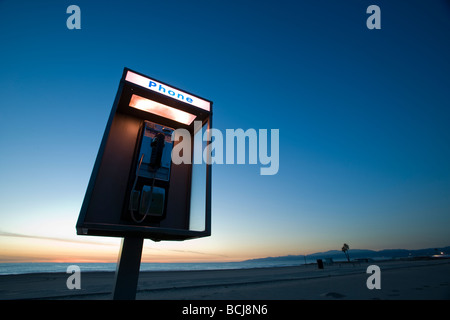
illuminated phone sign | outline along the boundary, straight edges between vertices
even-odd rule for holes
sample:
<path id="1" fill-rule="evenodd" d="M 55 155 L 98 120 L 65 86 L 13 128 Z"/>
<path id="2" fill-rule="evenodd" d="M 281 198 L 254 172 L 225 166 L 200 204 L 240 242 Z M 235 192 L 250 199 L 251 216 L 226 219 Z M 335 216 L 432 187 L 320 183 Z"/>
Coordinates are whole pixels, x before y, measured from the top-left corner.
<path id="1" fill-rule="evenodd" d="M 167 96 L 175 99 L 192 105 L 207 111 L 210 111 L 210 102 L 191 95 L 185 92 L 181 91 L 152 79 L 142 76 L 131 71 L 127 71 L 127 76 L 126 74 L 125 80 L 150 90 L 163 94 Z"/>

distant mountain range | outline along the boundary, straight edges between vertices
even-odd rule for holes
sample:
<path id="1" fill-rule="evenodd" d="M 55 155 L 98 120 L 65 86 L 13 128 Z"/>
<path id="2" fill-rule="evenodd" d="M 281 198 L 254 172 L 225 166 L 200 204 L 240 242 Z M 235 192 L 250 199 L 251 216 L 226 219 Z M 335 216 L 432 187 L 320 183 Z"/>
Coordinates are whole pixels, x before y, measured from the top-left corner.
<path id="1" fill-rule="evenodd" d="M 386 259 L 400 258 L 413 257 L 430 256 L 443 253 L 449 255 L 450 253 L 450 246 L 447 247 L 412 250 L 400 249 L 386 249 L 378 251 L 363 249 L 350 249 L 348 252 L 351 260 L 364 258 L 379 259 L 387 258 Z M 339 250 L 330 250 L 325 252 L 320 252 L 306 255 L 307 260 L 312 260 L 330 258 L 336 261 L 346 261 L 346 258 L 343 252 Z M 280 261 L 294 261 L 298 260 L 304 263 L 305 255 L 288 255 L 286 256 L 270 257 L 246 260 L 245 262 Z"/>

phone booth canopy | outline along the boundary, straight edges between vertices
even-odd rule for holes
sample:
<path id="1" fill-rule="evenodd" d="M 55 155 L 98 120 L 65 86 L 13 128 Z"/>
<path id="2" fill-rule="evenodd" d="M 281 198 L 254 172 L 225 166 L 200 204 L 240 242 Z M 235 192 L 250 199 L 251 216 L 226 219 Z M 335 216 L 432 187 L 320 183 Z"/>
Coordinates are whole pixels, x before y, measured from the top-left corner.
<path id="1" fill-rule="evenodd" d="M 80 212 L 76 227 L 78 235 L 110 236 L 117 237 L 140 237 L 155 240 L 183 240 L 209 236 L 211 232 L 211 168 L 210 161 L 194 161 L 195 150 L 205 148 L 210 139 L 204 138 L 212 124 L 212 102 L 136 72 L 125 67 L 98 153 Z M 172 161 L 172 153 L 185 138 L 176 137 L 180 129 L 190 137 L 189 150 L 183 149 L 190 156 L 190 161 Z"/>

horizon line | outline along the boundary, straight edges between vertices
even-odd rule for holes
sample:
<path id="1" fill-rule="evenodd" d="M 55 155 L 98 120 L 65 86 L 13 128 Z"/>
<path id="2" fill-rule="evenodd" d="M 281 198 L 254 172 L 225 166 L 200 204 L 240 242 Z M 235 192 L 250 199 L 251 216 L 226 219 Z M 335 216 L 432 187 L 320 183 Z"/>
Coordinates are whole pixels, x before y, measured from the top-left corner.
<path id="1" fill-rule="evenodd" d="M 233 263 L 246 262 L 254 260 L 260 260 L 273 258 L 292 257 L 305 257 L 314 255 L 325 254 L 331 251 L 336 251 L 336 254 L 342 250 L 333 249 L 312 253 L 308 254 L 291 254 L 279 256 L 268 256 L 257 258 L 251 258 L 235 260 L 222 261 L 179 261 L 175 262 L 171 261 L 149 261 L 145 259 L 140 263 L 148 263 L 161 264 L 165 263 L 169 264 L 186 263 Z M 4 262 L 0 257 L 0 264 L 17 263 L 71 263 L 75 264 L 80 263 L 112 263 L 117 264 L 119 260 L 113 260 L 105 259 L 101 260 L 89 259 L 49 259 L 23 260 L 15 258 L 11 259 L 7 259 L 6 258 Z M 393 249 L 381 249 L 377 250 L 369 249 L 348 249 L 353 250 L 369 251 L 378 252 L 388 250 L 395 250 L 416 251 L 425 250 L 442 249 L 450 247 L 450 245 L 448 246 L 431 247 L 416 249 L 405 249 L 401 248 Z M 0 231 L 0 236 L 4 235 L 4 231 Z M 35 236 L 29 236 L 23 235 L 21 236 L 33 238 Z M 208 255 L 208 253 L 194 252 L 203 254 Z M 48 238 L 54 240 L 59 240 L 56 238 Z M 182 250 L 180 250 L 169 250 L 178 252 Z"/>

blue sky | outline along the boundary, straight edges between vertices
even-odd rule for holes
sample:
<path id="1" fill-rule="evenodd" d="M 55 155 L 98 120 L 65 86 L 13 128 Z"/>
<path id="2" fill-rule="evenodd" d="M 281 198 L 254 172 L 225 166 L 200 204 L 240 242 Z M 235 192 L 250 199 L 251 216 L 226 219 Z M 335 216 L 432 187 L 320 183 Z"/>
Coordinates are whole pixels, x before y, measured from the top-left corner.
<path id="1" fill-rule="evenodd" d="M 163 261 L 202 261 L 231 260 L 339 249 L 345 241 L 353 248 L 383 249 L 436 247 L 449 245 L 450 205 L 450 104 L 449 100 L 450 70 L 450 1 L 306 1 L 125 1 L 121 2 L 61 1 L 0 1 L 0 94 L 2 98 L 0 108 L 0 261 L 88 259 L 88 255 L 105 251 L 104 260 L 116 260 L 120 239 L 75 236 L 75 224 L 123 69 L 127 67 L 214 101 L 214 127 L 221 129 L 280 129 L 280 170 L 276 176 L 259 176 L 259 165 L 214 165 L 213 171 L 212 237 L 192 241 L 160 243 L 146 242 L 144 259 Z M 367 8 L 371 3 L 381 7 L 381 30 L 370 30 L 366 28 Z M 81 30 L 67 30 L 67 6 L 77 4 L 81 10 Z"/>

